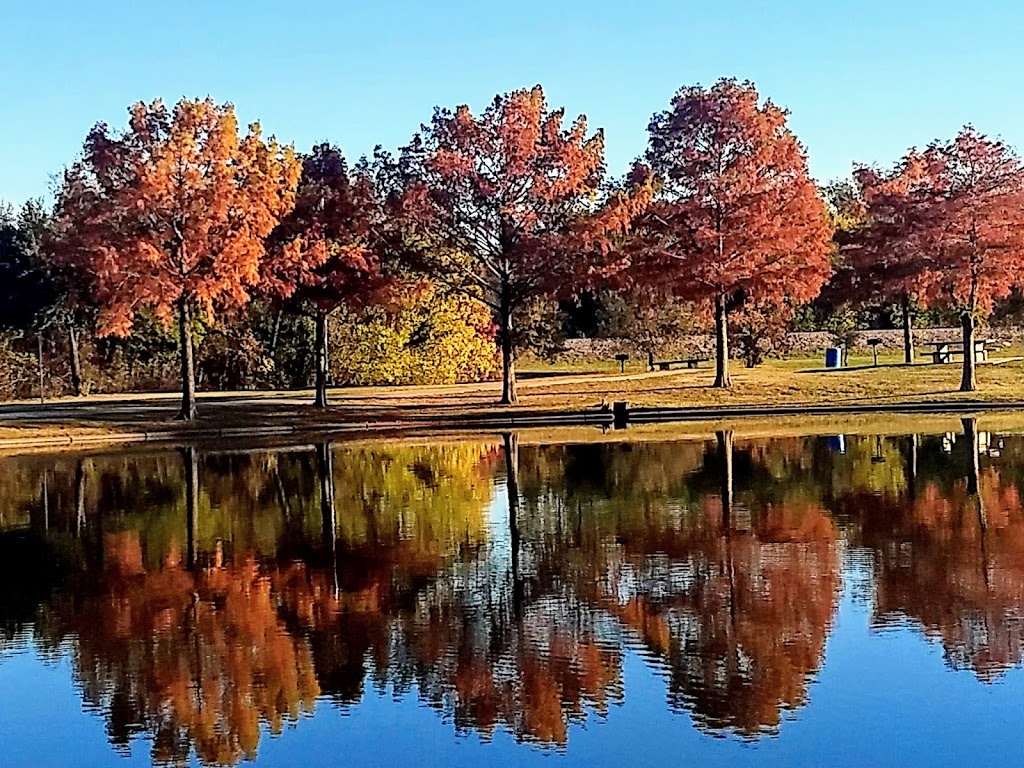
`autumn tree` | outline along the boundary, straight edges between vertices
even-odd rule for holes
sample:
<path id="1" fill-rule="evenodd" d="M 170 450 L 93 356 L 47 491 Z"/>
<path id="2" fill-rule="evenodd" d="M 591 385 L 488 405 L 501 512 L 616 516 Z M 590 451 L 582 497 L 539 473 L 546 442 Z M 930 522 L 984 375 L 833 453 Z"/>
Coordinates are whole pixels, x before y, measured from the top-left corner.
<path id="1" fill-rule="evenodd" d="M 774 304 L 805 302 L 817 294 L 830 272 L 830 230 L 824 204 L 808 174 L 805 150 L 787 126 L 787 112 L 769 101 L 762 103 L 753 84 L 724 79 L 709 88 L 686 86 L 675 95 L 669 109 L 652 117 L 646 162 L 659 183 L 659 192 L 639 226 L 630 267 L 636 282 L 664 284 L 677 296 L 713 306 L 716 332 L 716 387 L 731 387 L 729 369 L 728 314 L 748 300 Z"/>
<path id="2" fill-rule="evenodd" d="M 287 301 L 301 312 L 312 316 L 315 322 L 315 402 L 318 407 L 327 406 L 328 356 L 328 317 L 342 306 L 357 306 L 382 287 L 379 252 L 382 214 L 371 174 L 364 163 L 351 170 L 339 148 L 322 143 L 303 159 L 301 176 L 294 208 L 280 223 L 270 237 L 270 255 L 262 264 L 262 286 L 270 296 Z"/>
<path id="3" fill-rule="evenodd" d="M 233 107 L 208 100 L 183 100 L 170 110 L 161 101 L 134 104 L 126 131 L 115 132 L 101 122 L 87 134 L 82 158 L 66 171 L 57 201 L 58 227 L 75 232 L 74 258 L 80 269 L 94 277 L 95 297 L 101 306 L 100 335 L 129 335 L 138 312 L 147 308 L 165 323 L 177 318 L 180 342 L 182 403 L 179 419 L 196 417 L 193 324 L 198 314 L 210 321 L 218 310 L 245 305 L 258 278 L 264 239 L 292 206 L 300 168 L 292 150 L 262 137 L 259 125 L 254 122 L 245 136 L 240 136 Z"/>
<path id="4" fill-rule="evenodd" d="M 517 312 L 528 299 L 570 285 L 578 268 L 572 241 L 574 225 L 591 212 L 603 175 L 603 133 L 588 135 L 586 119 L 582 116 L 566 127 L 564 110 L 549 110 L 541 86 L 499 95 L 481 115 L 473 115 L 467 106 L 436 110 L 433 118 L 402 151 L 397 167 L 402 190 L 402 209 L 409 233 L 423 245 L 415 250 L 415 262 L 437 281 L 465 292 L 489 306 L 498 319 L 503 368 L 502 403 L 517 401 L 514 324 Z"/>
<path id="5" fill-rule="evenodd" d="M 922 156 L 913 151 L 892 170 L 883 172 L 871 167 L 858 166 L 854 173 L 859 201 L 859 215 L 844 216 L 836 200 L 836 240 L 845 260 L 834 280 L 835 291 L 863 302 L 891 302 L 899 306 L 904 340 L 904 360 L 908 365 L 914 361 L 913 313 L 921 287 L 921 275 L 927 255 L 919 239 L 904 236 L 914 225 L 917 213 L 914 201 L 914 191 L 925 169 Z"/>
<path id="6" fill-rule="evenodd" d="M 925 306 L 947 305 L 960 315 L 964 350 L 960 391 L 976 390 L 975 331 L 980 321 L 988 317 L 996 300 L 1008 296 L 1013 288 L 1024 284 L 1024 164 L 1005 143 L 986 137 L 968 125 L 952 141 L 932 143 L 920 157 L 912 150 L 901 164 L 912 171 L 898 225 L 890 235 L 890 247 L 902 253 L 914 253 L 920 261 L 920 299 Z"/>

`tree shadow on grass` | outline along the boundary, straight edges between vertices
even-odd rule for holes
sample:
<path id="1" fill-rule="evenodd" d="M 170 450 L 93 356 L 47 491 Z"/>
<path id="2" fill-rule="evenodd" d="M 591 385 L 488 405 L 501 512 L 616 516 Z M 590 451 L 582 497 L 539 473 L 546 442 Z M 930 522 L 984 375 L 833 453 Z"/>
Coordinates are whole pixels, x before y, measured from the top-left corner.
<path id="1" fill-rule="evenodd" d="M 621 375 L 618 370 L 612 371 L 525 371 L 517 372 L 517 378 L 521 381 L 582 376 L 590 376 Z"/>
<path id="2" fill-rule="evenodd" d="M 824 373 L 831 374 L 849 372 L 861 372 L 869 370 L 901 369 L 933 367 L 933 364 L 919 363 L 888 363 L 876 365 L 868 364 L 853 366 L 847 366 L 839 368 L 819 368 L 801 369 L 794 372 L 804 374 L 817 374 Z"/>

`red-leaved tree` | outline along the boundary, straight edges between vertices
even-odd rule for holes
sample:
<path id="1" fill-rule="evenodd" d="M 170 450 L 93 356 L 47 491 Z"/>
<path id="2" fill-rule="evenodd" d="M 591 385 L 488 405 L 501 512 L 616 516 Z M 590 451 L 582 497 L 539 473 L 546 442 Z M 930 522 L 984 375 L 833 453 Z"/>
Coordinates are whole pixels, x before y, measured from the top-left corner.
<path id="1" fill-rule="evenodd" d="M 814 297 L 830 274 L 831 233 L 824 203 L 808 174 L 805 150 L 786 125 L 787 113 L 769 101 L 762 103 L 753 85 L 724 78 L 709 88 L 685 87 L 676 94 L 669 109 L 654 116 L 649 126 L 650 140 L 646 160 L 658 183 L 656 198 L 637 226 L 629 270 L 635 282 L 668 285 L 676 296 L 712 305 L 716 322 L 716 387 L 731 387 L 729 370 L 728 314 L 749 299 L 767 305 L 799 304 Z"/>
<path id="2" fill-rule="evenodd" d="M 563 110 L 549 110 L 540 86 L 497 96 L 488 108 L 476 116 L 464 105 L 455 110 L 437 109 L 432 119 L 403 150 L 395 168 L 402 191 L 401 210 L 414 265 L 439 282 L 467 293 L 491 308 L 498 321 L 503 363 L 502 403 L 517 401 L 515 366 L 515 317 L 518 309 L 532 297 L 565 289 L 586 273 L 580 251 L 591 246 L 580 227 L 580 222 L 593 214 L 603 175 L 603 133 L 588 134 L 584 116 L 565 127 Z"/>
<path id="3" fill-rule="evenodd" d="M 268 256 L 261 265 L 262 288 L 271 298 L 289 303 L 292 308 L 313 317 L 315 324 L 315 403 L 319 408 L 327 406 L 328 354 L 328 317 L 341 306 L 357 306 L 379 292 L 383 283 L 379 253 L 383 223 L 383 213 L 369 168 L 362 164 L 351 170 L 339 149 L 329 144 L 320 144 L 302 160 L 302 172 L 294 207 L 273 232 L 268 243 Z"/>
<path id="4" fill-rule="evenodd" d="M 923 154 L 911 150 L 895 174 L 894 213 L 879 216 L 886 230 L 878 235 L 894 255 L 895 277 L 907 274 L 918 288 L 920 301 L 927 306 L 944 305 L 954 309 L 961 317 L 964 351 L 960 391 L 974 391 L 977 387 L 974 347 L 976 326 L 991 313 L 993 303 L 1024 283 L 1024 165 L 1008 146 L 966 127 L 951 141 L 931 144 Z"/>
<path id="5" fill-rule="evenodd" d="M 872 167 L 861 166 L 855 167 L 854 176 L 862 208 L 862 215 L 853 227 L 836 229 L 845 261 L 835 282 L 846 297 L 866 301 L 894 302 L 900 306 L 904 339 L 904 359 L 907 364 L 914 362 L 914 348 L 912 307 L 918 301 L 922 286 L 921 278 L 928 254 L 919 238 L 907 235 L 920 225 L 921 210 L 915 195 L 927 172 L 927 160 L 919 153 L 912 151 L 894 168 L 884 172 Z"/>
<path id="6" fill-rule="evenodd" d="M 947 303 L 960 314 L 965 353 L 960 390 L 973 391 L 977 388 L 974 343 L 975 330 L 979 321 L 988 317 L 995 300 L 1006 297 L 1013 288 L 1024 284 L 1024 166 L 1010 148 L 1002 142 L 990 139 L 967 126 L 952 141 L 931 147 L 932 169 L 925 190 L 924 206 L 933 212 L 922 217 L 927 226 L 922 235 L 924 240 L 933 244 L 933 261 L 923 273 L 922 298 L 926 304 Z"/>

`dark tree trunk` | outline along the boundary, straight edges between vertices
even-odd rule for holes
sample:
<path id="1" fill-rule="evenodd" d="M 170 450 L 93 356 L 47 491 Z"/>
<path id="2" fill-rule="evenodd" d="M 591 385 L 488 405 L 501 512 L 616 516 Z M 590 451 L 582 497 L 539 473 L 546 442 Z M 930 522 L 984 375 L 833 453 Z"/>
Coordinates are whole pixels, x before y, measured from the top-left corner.
<path id="1" fill-rule="evenodd" d="M 971 416 L 962 420 L 965 441 L 970 452 L 970 470 L 967 479 L 967 489 L 977 507 L 977 514 L 980 536 L 980 564 L 985 587 L 989 588 L 989 559 L 987 554 L 986 535 L 988 524 L 987 513 L 980 490 L 980 436 L 978 430 L 977 420 Z"/>
<path id="2" fill-rule="evenodd" d="M 907 477 L 908 491 L 911 499 L 916 498 L 916 489 L 918 470 L 918 455 L 919 439 L 917 434 L 914 434 L 909 437 L 910 442 L 907 463 Z"/>
<path id="3" fill-rule="evenodd" d="M 329 443 L 319 443 L 317 447 L 317 464 L 323 537 L 325 545 L 330 549 L 334 549 L 336 538 L 336 521 L 333 464 L 333 454 Z"/>
<path id="4" fill-rule="evenodd" d="M 75 524 L 76 535 L 80 536 L 86 524 L 86 484 L 85 459 L 79 459 L 76 465 L 75 488 L 75 515 L 76 519 Z"/>
<path id="5" fill-rule="evenodd" d="M 315 316 L 315 407 L 326 408 L 328 404 L 328 394 L 327 390 L 329 361 L 328 356 L 328 330 L 327 325 L 328 313 L 319 310 Z"/>
<path id="6" fill-rule="evenodd" d="M 186 506 L 186 519 L 187 563 L 189 568 L 195 567 L 197 560 L 199 474 L 196 450 L 192 447 L 187 447 L 182 450 L 185 474 Z"/>
<path id="7" fill-rule="evenodd" d="M 727 569 L 729 585 L 729 595 L 730 629 L 735 625 L 736 615 L 735 570 L 733 561 L 732 538 L 732 516 L 734 496 L 734 436 L 732 430 L 725 430 L 716 432 L 722 466 L 721 491 L 722 519 L 722 532 L 726 540 Z"/>
<path id="8" fill-rule="evenodd" d="M 911 311 L 909 296 L 904 295 L 902 302 L 902 320 L 905 360 L 906 365 L 914 363 L 915 357 L 915 352 L 913 328 L 913 317 Z"/>
<path id="9" fill-rule="evenodd" d="M 192 313 L 191 306 L 188 300 L 184 298 L 179 301 L 179 331 L 181 366 L 182 400 L 181 408 L 176 418 L 180 420 L 193 420 L 197 418 L 195 373 L 192 328 Z"/>
<path id="10" fill-rule="evenodd" d="M 727 388 L 732 386 L 729 368 L 728 319 L 727 298 L 723 295 L 718 297 L 715 308 L 716 342 L 716 376 L 713 386 L 717 388 Z"/>
<path id="11" fill-rule="evenodd" d="M 960 391 L 967 392 L 972 392 L 977 389 L 975 352 L 974 348 L 976 323 L 973 313 L 965 311 L 961 314 L 961 320 L 963 335 L 963 365 Z"/>
<path id="12" fill-rule="evenodd" d="M 322 530 L 323 542 L 329 558 L 332 572 L 332 581 L 336 594 L 339 588 L 337 562 L 337 519 L 335 501 L 335 492 L 333 458 L 331 443 L 322 443 L 317 445 L 317 463 L 322 523 Z"/>
<path id="13" fill-rule="evenodd" d="M 37 332 L 37 364 L 38 372 L 39 394 L 40 403 L 45 405 L 45 379 L 43 355 L 44 353 L 44 343 L 41 331 Z"/>
<path id="14" fill-rule="evenodd" d="M 272 326 L 272 330 L 270 342 L 270 356 L 272 359 L 276 359 L 276 351 L 278 346 L 281 326 L 283 318 L 283 310 L 281 309 L 276 310 L 274 320 Z"/>
<path id="15" fill-rule="evenodd" d="M 83 380 L 80 349 L 79 335 L 78 331 L 73 322 L 69 322 L 67 327 L 69 348 L 69 359 L 71 379 L 73 395 L 79 397 L 83 395 Z"/>
<path id="16" fill-rule="evenodd" d="M 520 571 L 520 534 L 518 524 L 518 515 L 520 503 L 518 480 L 519 452 L 518 435 L 510 433 L 503 434 L 506 471 L 506 486 L 509 511 L 510 544 L 513 587 L 513 610 L 516 618 L 520 617 L 525 596 L 524 586 Z"/>
<path id="17" fill-rule="evenodd" d="M 977 420 L 972 417 L 962 419 L 964 438 L 970 453 L 970 472 L 967 479 L 967 487 L 968 493 L 974 495 L 978 494 L 980 486 L 980 444 L 977 426 Z"/>
<path id="18" fill-rule="evenodd" d="M 512 303 L 509 289 L 506 285 L 503 289 L 500 305 L 500 340 L 502 355 L 502 367 L 503 375 L 501 404 L 512 404 L 518 401 L 517 385 L 515 369 L 515 358 Z"/>
<path id="19" fill-rule="evenodd" d="M 731 526 L 731 514 L 733 505 L 734 489 L 733 454 L 734 434 L 730 429 L 716 432 L 722 466 L 722 483 L 721 487 L 722 521 L 723 529 L 728 531 Z"/>

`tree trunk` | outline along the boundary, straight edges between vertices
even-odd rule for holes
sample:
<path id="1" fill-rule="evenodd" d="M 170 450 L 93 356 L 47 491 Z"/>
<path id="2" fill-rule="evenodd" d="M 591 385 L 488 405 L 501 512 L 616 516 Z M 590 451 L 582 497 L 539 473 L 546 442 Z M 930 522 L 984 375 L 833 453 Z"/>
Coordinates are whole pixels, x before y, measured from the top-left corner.
<path id="1" fill-rule="evenodd" d="M 77 462 L 76 466 L 75 487 L 75 513 L 76 520 L 75 525 L 76 535 L 81 536 L 84 527 L 86 523 L 86 486 L 85 459 L 80 458 Z"/>
<path id="2" fill-rule="evenodd" d="M 734 495 L 734 434 L 730 429 L 716 432 L 722 464 L 721 497 L 722 512 L 721 525 L 725 540 L 727 562 L 726 563 L 729 585 L 729 597 L 730 629 L 734 628 L 736 619 L 736 599 L 735 568 L 733 560 L 732 537 L 732 518 Z"/>
<path id="3" fill-rule="evenodd" d="M 977 419 L 973 417 L 962 418 L 964 438 L 970 452 L 970 469 L 967 480 L 967 490 L 976 505 L 980 536 L 980 562 L 982 576 L 987 590 L 990 586 L 989 569 L 989 562 L 986 543 L 986 533 L 988 525 L 987 514 L 983 498 L 980 492 L 980 435 L 978 429 Z"/>
<path id="4" fill-rule="evenodd" d="M 78 330 L 75 326 L 73 322 L 69 322 L 67 327 L 69 348 L 69 357 L 71 380 L 73 392 L 73 396 L 79 397 L 83 395 L 83 380 L 81 362 L 80 347 Z"/>
<path id="5" fill-rule="evenodd" d="M 513 613 L 516 618 L 520 618 L 525 596 L 525 590 L 520 571 L 520 534 L 518 524 L 518 513 L 520 504 L 518 480 L 519 456 L 518 435 L 506 432 L 503 436 L 506 471 L 506 485 L 509 515 L 510 542 L 513 595 Z"/>
<path id="6" fill-rule="evenodd" d="M 980 485 L 980 443 L 977 425 L 977 418 L 968 417 L 961 420 L 964 434 L 964 440 L 970 452 L 970 471 L 967 478 L 967 492 L 973 496 L 979 493 Z"/>
<path id="7" fill-rule="evenodd" d="M 181 408 L 176 418 L 180 420 L 193 420 L 197 418 L 193 337 L 192 336 L 192 316 L 191 305 L 185 297 L 179 301 L 179 332 L 181 364 L 182 401 Z"/>
<path id="8" fill-rule="evenodd" d="M 902 318 L 905 361 L 906 364 L 913 364 L 915 359 L 915 354 L 913 328 L 913 319 L 910 307 L 910 296 L 904 295 L 902 302 Z"/>
<path id="9" fill-rule="evenodd" d="M 917 434 L 912 434 L 910 438 L 909 454 L 906 469 L 908 490 L 911 499 L 916 498 L 916 489 L 918 470 L 918 453 L 919 439 Z"/>
<path id="10" fill-rule="evenodd" d="M 729 370 L 728 323 L 726 297 L 723 295 L 718 297 L 715 308 L 716 332 L 716 377 L 713 386 L 717 388 L 728 388 L 732 386 Z"/>
<path id="11" fill-rule="evenodd" d="M 500 339 L 502 354 L 502 360 L 503 378 L 501 404 L 512 404 L 518 402 L 516 374 L 512 309 L 512 305 L 508 287 L 504 287 L 502 293 L 500 315 Z"/>
<path id="12" fill-rule="evenodd" d="M 283 309 L 277 309 L 272 326 L 272 330 L 270 342 L 270 357 L 276 360 L 276 351 L 278 346 L 281 326 L 283 318 Z"/>
<path id="13" fill-rule="evenodd" d="M 329 360 L 327 319 L 329 314 L 319 310 L 315 316 L 315 407 L 326 408 L 328 404 L 328 396 L 327 389 Z"/>
<path id="14" fill-rule="evenodd" d="M 716 433 L 720 453 L 723 464 L 722 473 L 721 498 L 722 508 L 722 523 L 723 529 L 728 531 L 731 526 L 731 516 L 733 503 L 734 489 L 733 454 L 734 434 L 732 430 L 723 430 Z"/>
<path id="15" fill-rule="evenodd" d="M 330 560 L 332 575 L 332 584 L 336 596 L 339 589 L 337 562 L 337 517 L 336 510 L 333 456 L 331 443 L 322 443 L 317 445 L 317 463 L 322 523 L 322 532 L 323 542 Z"/>
<path id="16" fill-rule="evenodd" d="M 39 393 L 40 404 L 45 404 L 45 381 L 43 355 L 44 351 L 44 345 L 42 333 L 40 330 L 37 334 L 37 354 Z"/>
<path id="17" fill-rule="evenodd" d="M 196 451 L 193 447 L 187 447 L 182 450 L 185 474 L 186 508 L 186 521 L 187 563 L 189 568 L 195 567 L 197 561 L 198 517 L 198 504 L 199 482 L 198 461 Z"/>
<path id="18" fill-rule="evenodd" d="M 962 378 L 959 391 L 966 392 L 972 392 L 977 389 L 975 349 L 974 351 L 976 322 L 973 313 L 965 311 L 960 314 L 963 333 L 963 361 Z"/>

